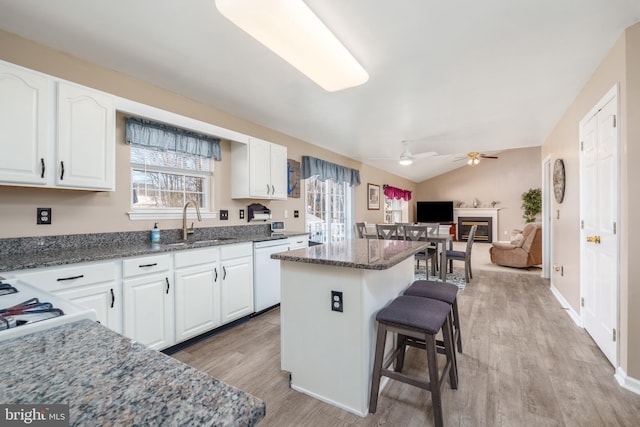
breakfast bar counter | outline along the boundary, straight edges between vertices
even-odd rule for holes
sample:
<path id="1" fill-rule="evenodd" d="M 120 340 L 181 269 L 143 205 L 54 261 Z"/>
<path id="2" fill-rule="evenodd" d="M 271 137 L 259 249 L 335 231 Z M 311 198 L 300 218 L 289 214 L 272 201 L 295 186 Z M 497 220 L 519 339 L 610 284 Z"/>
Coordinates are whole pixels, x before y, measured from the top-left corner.
<path id="1" fill-rule="evenodd" d="M 2 386 L 0 390 L 0 402 L 16 404 L 69 404 L 69 425 L 86 426 L 146 425 L 237 426 L 254 426 L 265 416 L 266 407 L 264 401 L 167 356 L 121 336 L 90 320 L 84 320 L 2 342 Z"/>
<path id="2" fill-rule="evenodd" d="M 338 243 L 330 243 L 292 251 L 273 254 L 272 258 L 281 260 L 281 368 L 291 373 L 291 385 L 294 389 L 361 416 L 367 415 L 375 341 L 375 314 L 414 281 L 414 255 L 427 247 L 427 242 L 357 239 Z M 333 299 L 336 291 L 338 301 Z"/>

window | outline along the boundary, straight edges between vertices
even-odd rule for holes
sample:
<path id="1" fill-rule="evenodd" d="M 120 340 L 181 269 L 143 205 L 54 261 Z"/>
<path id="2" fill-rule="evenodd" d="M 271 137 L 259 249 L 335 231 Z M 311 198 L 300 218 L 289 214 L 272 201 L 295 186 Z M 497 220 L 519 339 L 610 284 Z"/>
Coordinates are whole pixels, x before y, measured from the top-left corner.
<path id="1" fill-rule="evenodd" d="M 139 214 L 138 218 L 144 218 L 144 212 L 152 214 L 157 218 L 159 213 L 166 213 L 165 217 L 180 217 L 170 214 L 179 212 L 188 200 L 194 200 L 203 211 L 209 211 L 209 192 L 211 177 L 211 162 L 208 158 L 172 151 L 160 151 L 131 144 L 130 148 L 131 162 L 131 205 L 133 210 Z"/>
<path id="2" fill-rule="evenodd" d="M 321 182 L 316 175 L 305 180 L 306 186 L 306 199 L 307 207 L 305 220 L 306 224 L 306 229 L 310 234 L 310 240 L 319 243 L 340 242 L 349 238 L 351 234 L 352 188 L 346 183 L 337 183 L 330 179 Z"/>
<path id="3" fill-rule="evenodd" d="M 385 196 L 384 201 L 384 223 L 404 223 L 408 222 L 408 202 L 404 200 L 400 199 L 391 199 Z"/>

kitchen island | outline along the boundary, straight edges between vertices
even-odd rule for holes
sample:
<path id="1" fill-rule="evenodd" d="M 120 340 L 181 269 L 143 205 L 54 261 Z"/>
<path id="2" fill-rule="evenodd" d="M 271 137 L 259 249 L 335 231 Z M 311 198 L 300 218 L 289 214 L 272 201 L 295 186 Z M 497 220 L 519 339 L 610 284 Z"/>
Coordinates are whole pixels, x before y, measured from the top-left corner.
<path id="1" fill-rule="evenodd" d="M 2 386 L 0 390 L 0 402 L 16 404 L 69 404 L 70 426 L 162 425 L 173 426 L 182 425 L 253 426 L 265 416 L 266 408 L 263 401 L 165 355 L 125 338 L 90 320 L 84 320 L 2 342 Z"/>
<path id="2" fill-rule="evenodd" d="M 291 385 L 294 389 L 361 416 L 366 416 L 368 412 L 369 394 L 374 354 L 376 325 L 375 318 L 377 311 L 398 295 L 414 281 L 414 255 L 427 247 L 427 242 L 357 239 L 338 243 L 331 243 L 271 255 L 281 261 L 281 368 L 291 373 Z M 341 301 L 334 301 L 332 291 L 341 293 Z"/>

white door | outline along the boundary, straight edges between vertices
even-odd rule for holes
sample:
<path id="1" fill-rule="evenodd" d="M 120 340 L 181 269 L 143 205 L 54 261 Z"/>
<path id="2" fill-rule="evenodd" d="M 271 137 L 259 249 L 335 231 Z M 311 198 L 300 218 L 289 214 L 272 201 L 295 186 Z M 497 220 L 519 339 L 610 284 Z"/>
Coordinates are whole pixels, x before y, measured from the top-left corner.
<path id="1" fill-rule="evenodd" d="M 160 350 L 174 344 L 173 331 L 174 326 L 173 317 L 173 289 L 166 274 L 152 274 L 133 279 L 124 280 L 124 335 L 152 349 Z"/>
<path id="2" fill-rule="evenodd" d="M 252 138 L 249 143 L 249 191 L 251 197 L 269 198 L 271 194 L 270 169 L 270 142 Z"/>
<path id="3" fill-rule="evenodd" d="M 112 100 L 106 95 L 81 87 L 60 82 L 58 86 L 58 128 L 56 178 L 56 185 L 66 187 L 111 190 L 115 189 L 115 115 Z"/>
<path id="4" fill-rule="evenodd" d="M 253 257 L 242 257 L 222 262 L 221 302 L 222 302 L 221 308 L 222 324 L 227 323 L 250 314 L 254 313 L 253 284 Z"/>
<path id="5" fill-rule="evenodd" d="M 271 144 L 270 161 L 270 177 L 272 189 L 271 198 L 286 200 L 288 195 L 287 182 L 288 175 L 287 162 L 287 148 L 283 146 L 275 144 Z"/>
<path id="6" fill-rule="evenodd" d="M 0 182 L 15 184 L 28 184 L 45 185 L 48 168 L 54 167 L 48 163 L 47 144 L 48 112 L 48 81 L 45 77 L 0 63 Z"/>
<path id="7" fill-rule="evenodd" d="M 176 341 L 182 341 L 210 330 L 220 325 L 220 301 L 219 278 L 219 269 L 217 264 L 213 263 L 175 270 L 175 301 L 176 323 Z"/>
<path id="8" fill-rule="evenodd" d="M 617 366 L 618 274 L 618 186 L 619 167 L 618 154 L 617 107 L 617 86 L 580 122 L 580 163 L 581 185 L 580 197 L 581 203 L 581 287 L 582 301 L 581 316 L 585 328 L 612 364 Z"/>
<path id="9" fill-rule="evenodd" d="M 84 307 L 92 309 L 96 312 L 97 321 L 106 327 L 119 333 L 121 332 L 119 319 L 121 312 L 122 301 L 119 296 L 119 291 L 114 282 L 103 283 L 54 292 L 55 294 L 64 297 L 73 302 Z"/>

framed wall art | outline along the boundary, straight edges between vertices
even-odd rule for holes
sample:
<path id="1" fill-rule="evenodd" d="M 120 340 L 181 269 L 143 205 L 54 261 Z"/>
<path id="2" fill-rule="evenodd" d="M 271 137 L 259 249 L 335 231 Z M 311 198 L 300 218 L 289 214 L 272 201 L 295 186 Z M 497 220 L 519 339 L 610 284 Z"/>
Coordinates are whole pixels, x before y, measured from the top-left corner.
<path id="1" fill-rule="evenodd" d="M 380 187 L 381 186 L 369 183 L 367 185 L 368 209 L 369 210 L 380 210 Z"/>

